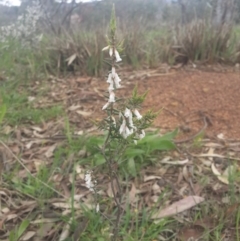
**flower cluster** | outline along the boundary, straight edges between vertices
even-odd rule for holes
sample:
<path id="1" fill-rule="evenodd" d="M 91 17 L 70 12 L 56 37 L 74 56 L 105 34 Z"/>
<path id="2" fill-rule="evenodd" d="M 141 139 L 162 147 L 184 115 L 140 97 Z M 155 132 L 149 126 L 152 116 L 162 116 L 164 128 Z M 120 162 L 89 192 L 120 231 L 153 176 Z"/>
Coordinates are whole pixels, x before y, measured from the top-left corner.
<path id="1" fill-rule="evenodd" d="M 92 192 L 96 194 L 96 188 L 97 182 L 95 179 L 93 182 L 92 177 L 92 171 L 87 171 L 85 175 L 85 184 L 88 189 Z M 96 203 L 96 207 L 95 208 L 96 212 L 99 212 L 99 203 Z"/>
<path id="2" fill-rule="evenodd" d="M 41 35 L 39 35 L 38 26 L 37 24 L 39 20 L 42 16 L 43 15 L 41 9 L 40 5 L 34 2 L 32 6 L 27 7 L 26 12 L 25 14 L 18 17 L 16 23 L 14 23 L 10 25 L 1 27 L 0 30 L 0 40 L 1 42 L 5 42 L 7 41 L 9 37 L 15 39 L 19 40 L 24 47 L 31 45 L 31 46 L 38 43 L 41 39 Z"/>
<path id="3" fill-rule="evenodd" d="M 134 125 L 133 120 L 133 116 L 138 120 L 142 119 L 142 116 L 136 108 L 130 109 L 126 107 L 123 114 L 120 110 L 119 115 L 119 119 L 121 123 L 119 130 L 120 135 L 125 139 L 129 136 L 133 134 L 135 139 L 141 139 L 145 136 L 145 134 L 144 130 L 138 131 L 138 128 Z M 122 86 L 120 84 L 121 80 L 116 71 L 114 64 L 113 63 L 112 68 L 112 69 L 108 76 L 107 81 L 109 85 L 108 90 L 109 94 L 109 98 L 107 103 L 103 106 L 102 110 L 106 110 L 109 107 L 114 104 L 115 100 L 115 95 L 114 91 Z M 108 46 L 102 49 L 105 50 L 109 50 L 109 53 L 110 57 L 114 58 L 114 62 L 118 62 L 122 61 L 121 57 L 120 57 L 119 53 L 115 47 Z M 114 123 L 116 123 L 115 120 L 114 118 Z M 136 144 L 136 140 L 135 141 Z"/>
<path id="4" fill-rule="evenodd" d="M 92 180 L 91 172 L 92 173 L 91 171 L 87 171 L 85 175 L 85 182 L 86 186 L 90 191 L 94 192 L 95 191 L 94 188 L 96 184 L 96 182 L 95 184 Z"/>
<path id="5" fill-rule="evenodd" d="M 134 133 L 135 133 L 135 138 L 139 139 L 143 139 L 141 138 L 145 137 L 145 131 L 143 130 L 142 129 L 140 135 L 137 131 L 137 127 L 133 124 L 133 114 L 134 112 L 134 114 L 138 120 L 142 119 L 142 116 L 137 109 L 134 109 L 133 112 L 130 109 L 126 108 L 123 115 L 120 111 L 120 118 L 122 122 L 119 130 L 120 134 L 126 139 L 126 138 Z"/>

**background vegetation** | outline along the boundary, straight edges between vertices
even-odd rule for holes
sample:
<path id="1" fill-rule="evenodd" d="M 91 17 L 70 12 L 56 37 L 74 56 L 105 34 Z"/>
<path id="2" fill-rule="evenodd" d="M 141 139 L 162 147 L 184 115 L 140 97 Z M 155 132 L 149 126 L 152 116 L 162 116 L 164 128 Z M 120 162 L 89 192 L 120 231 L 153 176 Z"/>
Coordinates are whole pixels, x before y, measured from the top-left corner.
<path id="1" fill-rule="evenodd" d="M 33 21 L 27 21 L 29 13 L 28 8 L 32 6 L 38 14 L 35 29 L 32 34 L 24 34 L 25 29 L 20 29 L 20 38 L 7 33 L 8 44 L 4 41 L 0 44 L 1 58 L 0 68 L 2 75 L 6 75 L 6 69 L 13 74 L 19 71 L 25 76 L 27 75 L 35 78 L 47 74 L 56 75 L 60 74 L 75 73 L 82 75 L 101 75 L 106 65 L 103 65 L 103 56 L 101 50 L 105 45 L 108 21 L 112 2 L 116 5 L 119 34 L 118 39 L 122 39 L 122 55 L 125 59 L 124 63 L 135 68 L 145 67 L 156 68 L 163 63 L 170 65 L 193 63 L 198 64 L 212 64 L 216 63 L 235 64 L 240 62 L 240 29 L 238 25 L 240 20 L 239 13 L 240 1 L 236 0 L 225 1 L 219 0 L 181 0 L 177 1 L 157 0 L 134 0 L 130 1 L 116 0 L 105 0 L 86 3 L 77 3 L 73 1 L 67 4 L 65 1 L 25 0 L 19 8 L 0 6 L 1 17 L 0 22 L 2 26 L 1 37 L 6 35 L 5 27 L 19 22 L 18 17 L 25 19 L 24 26 Z M 28 40 L 28 48 L 22 45 L 22 39 Z M 14 63 L 14 69 L 7 68 L 9 63 Z M 36 40 L 37 35 L 41 41 Z"/>

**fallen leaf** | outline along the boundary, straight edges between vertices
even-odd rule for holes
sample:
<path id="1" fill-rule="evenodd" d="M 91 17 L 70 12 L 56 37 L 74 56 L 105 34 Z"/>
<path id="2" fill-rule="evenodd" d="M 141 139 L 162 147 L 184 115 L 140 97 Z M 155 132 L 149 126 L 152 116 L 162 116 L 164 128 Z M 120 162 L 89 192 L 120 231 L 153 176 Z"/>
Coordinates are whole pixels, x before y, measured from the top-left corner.
<path id="1" fill-rule="evenodd" d="M 82 107 L 79 105 L 73 105 L 69 107 L 68 110 L 73 111 L 77 110 L 78 109 Z"/>
<path id="2" fill-rule="evenodd" d="M 26 241 L 32 238 L 36 233 L 35 231 L 28 231 L 27 233 L 22 236 L 20 240 L 22 241 Z"/>
<path id="3" fill-rule="evenodd" d="M 45 131 L 41 128 L 37 126 L 31 126 L 31 130 L 32 129 L 36 131 L 41 133 Z"/>
<path id="4" fill-rule="evenodd" d="M 188 163 L 189 160 L 187 159 L 183 160 L 173 161 L 167 161 L 163 160 L 160 162 L 164 164 L 177 165 L 183 165 L 187 163 Z"/>
<path id="5" fill-rule="evenodd" d="M 129 203 L 134 203 L 136 200 L 136 196 L 137 190 L 133 182 L 132 185 L 130 192 L 129 190 Z"/>
<path id="6" fill-rule="evenodd" d="M 210 143 L 212 142 L 204 144 L 205 147 L 220 148 L 224 146 L 223 145 L 216 143 Z"/>
<path id="7" fill-rule="evenodd" d="M 33 133 L 34 136 L 38 138 L 44 139 L 45 136 L 38 133 L 38 131 L 34 130 Z"/>
<path id="8" fill-rule="evenodd" d="M 46 237 L 46 235 L 47 237 L 50 231 L 53 227 L 55 224 L 53 223 L 49 223 L 49 222 L 47 223 L 41 223 L 41 225 L 39 225 L 39 229 L 37 231 L 37 236 L 40 236 L 42 238 Z"/>
<path id="9" fill-rule="evenodd" d="M 40 144 L 44 141 L 42 140 L 36 140 L 28 142 L 25 146 L 27 150 L 31 148 L 33 144 Z"/>
<path id="10" fill-rule="evenodd" d="M 212 163 L 213 162 L 204 158 L 199 158 L 199 159 L 203 164 L 204 165 L 208 167 L 210 167 Z"/>
<path id="11" fill-rule="evenodd" d="M 72 222 L 72 217 L 69 221 L 69 223 L 65 224 L 65 225 L 62 230 L 62 232 L 59 238 L 59 241 L 63 241 L 67 239 L 69 237 L 70 231 L 70 226 Z"/>
<path id="12" fill-rule="evenodd" d="M 229 183 L 229 177 L 234 171 L 234 166 L 231 165 L 227 167 L 223 173 L 222 175 L 215 166 L 213 162 L 211 166 L 212 171 L 217 178 L 223 183 L 228 185 Z"/>
<path id="13" fill-rule="evenodd" d="M 43 219 L 39 219 L 32 221 L 31 220 L 31 224 L 41 224 L 52 223 L 56 222 L 60 220 L 59 218 L 50 218 L 52 219 L 48 218 L 41 218 Z"/>
<path id="14" fill-rule="evenodd" d="M 53 144 L 55 145 L 50 146 L 48 150 L 46 151 L 44 155 L 48 158 L 52 157 L 53 155 L 53 153 L 57 146 L 57 143 Z"/>
<path id="15" fill-rule="evenodd" d="M 151 219 L 160 219 L 160 218 L 172 216 L 182 212 L 191 208 L 204 201 L 204 199 L 203 197 L 195 196 L 189 196 L 185 198 L 176 202 L 165 208 L 161 210 L 157 213 L 152 215 Z"/>
<path id="16" fill-rule="evenodd" d="M 92 112 L 90 112 L 78 110 L 78 111 L 75 112 L 78 113 L 78 114 L 83 116 L 86 117 L 92 115 Z"/>
<path id="17" fill-rule="evenodd" d="M 82 217 L 84 218 L 79 222 L 78 223 L 77 227 L 74 232 L 73 239 L 74 241 L 78 241 L 80 240 L 79 238 L 84 231 L 88 225 L 89 221 L 86 217 Z"/>
<path id="18" fill-rule="evenodd" d="M 212 161 L 213 161 L 213 159 L 212 155 L 214 155 L 214 150 L 216 149 L 212 147 L 210 148 L 209 149 L 209 150 L 207 154 L 208 156 L 209 154 L 209 160 Z"/>
<path id="19" fill-rule="evenodd" d="M 197 157 L 216 157 L 224 159 L 231 159 L 238 160 L 239 162 L 240 158 L 228 156 L 225 156 L 217 154 L 201 154 L 197 155 L 199 154 L 195 155 L 197 154 L 192 154 L 192 156 Z"/>
<path id="20" fill-rule="evenodd" d="M 75 209 L 81 209 L 81 206 L 79 202 L 74 202 L 73 206 L 72 203 L 52 203 L 53 206 L 57 208 L 68 209 L 74 208 Z"/>
<path id="21" fill-rule="evenodd" d="M 10 214 L 8 215 L 7 216 L 6 221 L 7 221 L 17 218 L 19 216 L 16 214 Z"/>
<path id="22" fill-rule="evenodd" d="M 157 179 L 162 179 L 162 177 L 153 175 L 148 176 L 144 175 L 144 182 L 146 182 Z"/>

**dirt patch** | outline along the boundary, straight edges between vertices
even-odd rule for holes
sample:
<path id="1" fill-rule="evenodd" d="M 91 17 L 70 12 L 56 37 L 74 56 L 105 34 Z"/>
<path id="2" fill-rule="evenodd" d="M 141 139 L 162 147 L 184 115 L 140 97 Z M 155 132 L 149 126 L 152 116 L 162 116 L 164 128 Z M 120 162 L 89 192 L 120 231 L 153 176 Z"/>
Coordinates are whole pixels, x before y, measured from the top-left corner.
<path id="1" fill-rule="evenodd" d="M 205 134 L 216 137 L 218 134 L 223 133 L 225 137 L 231 139 L 240 138 L 240 73 L 223 73 L 196 71 L 192 72 L 184 71 L 185 70 L 159 76 L 137 81 L 138 84 L 141 91 L 145 90 L 149 90 L 149 94 L 145 103 L 144 109 L 154 108 L 156 110 L 163 108 L 161 113 L 154 123 L 156 127 L 159 127 L 167 130 L 176 128 L 177 126 L 181 127 L 182 131 L 186 133 L 188 132 L 192 134 L 200 130 L 203 125 L 203 116 L 207 117 L 208 123 Z"/>
<path id="2" fill-rule="evenodd" d="M 204 119 L 207 123 L 207 127 L 205 130 L 205 134 L 210 137 L 215 137 L 219 134 L 223 134 L 225 138 L 232 139 L 240 139 L 240 72 L 214 72 L 198 70 L 191 71 L 183 69 L 166 73 L 161 73 L 154 71 L 131 71 L 121 70 L 117 71 L 121 74 L 123 88 L 117 91 L 117 97 L 128 97 L 137 83 L 140 92 L 148 90 L 149 93 L 143 107 L 142 112 L 149 109 L 162 110 L 160 114 L 153 124 L 158 127 L 164 132 L 180 127 L 181 133 L 180 138 L 185 137 L 192 136 L 201 130 L 205 124 Z M 80 129 L 87 128 L 94 123 L 89 123 L 89 118 L 94 120 L 99 119 L 106 114 L 101 109 L 106 102 L 107 90 L 108 85 L 105 78 L 78 77 L 75 77 L 52 83 L 49 97 L 52 99 L 52 91 L 56 92 L 53 102 L 62 100 L 72 111 L 69 112 L 71 121 L 75 123 Z M 76 110 L 78 110 L 78 114 L 76 116 Z"/>

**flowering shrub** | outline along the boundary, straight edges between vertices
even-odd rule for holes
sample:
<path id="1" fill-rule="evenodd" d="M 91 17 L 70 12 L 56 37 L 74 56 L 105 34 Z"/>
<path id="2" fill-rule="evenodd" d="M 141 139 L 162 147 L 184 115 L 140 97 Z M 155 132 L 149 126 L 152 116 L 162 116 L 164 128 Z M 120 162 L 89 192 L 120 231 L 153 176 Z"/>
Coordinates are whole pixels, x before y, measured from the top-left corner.
<path id="1" fill-rule="evenodd" d="M 16 22 L 10 25 L 1 27 L 0 30 L 0 41 L 2 42 L 6 42 L 9 38 L 19 40 L 23 47 L 33 46 L 37 44 L 41 39 L 41 35 L 39 35 L 38 26 L 37 24 L 42 15 L 41 7 L 38 3 L 34 2 L 32 6 L 28 6 L 24 15 L 19 16 Z"/>
<path id="2" fill-rule="evenodd" d="M 124 154 L 124 151 L 131 142 L 135 142 L 137 145 L 137 141 L 145 137 L 145 130 L 152 122 L 157 115 L 157 113 L 150 111 L 143 115 L 140 114 L 139 110 L 148 92 L 146 92 L 140 96 L 137 92 L 137 88 L 135 87 L 131 98 L 127 99 L 123 99 L 117 98 L 116 93 L 119 88 L 121 88 L 121 79 L 117 73 L 117 63 L 122 61 L 118 50 L 121 50 L 121 45 L 116 43 L 116 25 L 115 12 L 113 8 L 110 24 L 110 34 L 108 38 L 108 46 L 102 49 L 104 51 L 109 50 L 111 70 L 108 74 L 107 80 L 108 86 L 107 90 L 108 96 L 107 95 L 108 100 L 101 109 L 107 112 L 107 117 L 102 120 L 99 125 L 100 129 L 107 131 L 107 136 L 103 145 L 100 151 L 104 158 L 108 169 L 114 201 L 117 209 L 116 217 L 114 223 L 113 232 L 111 236 L 113 241 L 117 240 L 119 225 L 123 209 L 122 208 L 122 194 L 120 181 L 117 172 L 119 161 Z M 91 191 L 97 194 L 96 183 L 92 182 L 91 172 L 87 172 L 85 178 L 86 185 L 89 189 Z M 99 211 L 99 204 L 96 204 L 96 210 Z M 117 184 L 117 191 L 114 185 L 115 181 Z"/>

